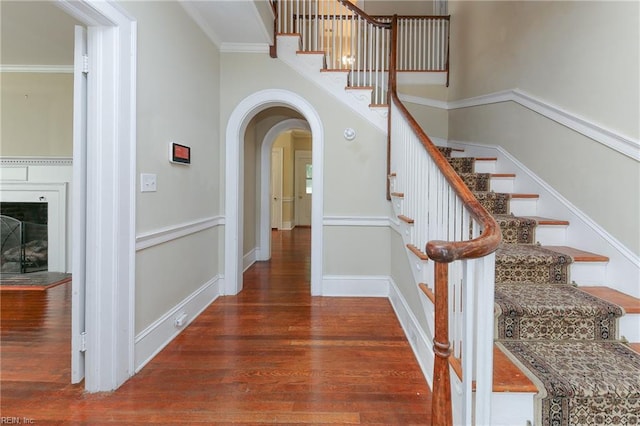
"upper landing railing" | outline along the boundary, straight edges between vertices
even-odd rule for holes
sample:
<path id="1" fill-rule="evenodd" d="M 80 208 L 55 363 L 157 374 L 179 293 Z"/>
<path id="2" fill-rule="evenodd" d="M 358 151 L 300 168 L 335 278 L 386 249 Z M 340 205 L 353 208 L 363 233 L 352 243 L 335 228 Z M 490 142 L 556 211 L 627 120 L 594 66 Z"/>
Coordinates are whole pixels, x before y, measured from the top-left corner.
<path id="1" fill-rule="evenodd" d="M 301 51 L 312 52 L 324 52 L 327 69 L 350 71 L 349 87 L 369 87 L 373 89 L 372 104 L 387 104 L 391 17 L 387 16 L 374 17 L 367 15 L 347 0 L 278 0 L 274 5 L 277 17 L 275 30 L 277 34 L 299 34 L 301 38 Z M 398 18 L 398 71 L 439 72 L 448 72 L 449 16 L 403 16 Z"/>

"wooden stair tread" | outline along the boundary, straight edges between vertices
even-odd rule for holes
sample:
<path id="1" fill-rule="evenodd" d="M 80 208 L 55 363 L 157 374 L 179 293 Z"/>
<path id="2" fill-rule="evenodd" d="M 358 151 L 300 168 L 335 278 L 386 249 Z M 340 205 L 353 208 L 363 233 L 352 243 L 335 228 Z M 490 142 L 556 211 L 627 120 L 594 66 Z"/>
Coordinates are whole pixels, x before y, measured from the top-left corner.
<path id="1" fill-rule="evenodd" d="M 537 393 L 538 389 L 535 385 L 518 366 L 516 366 L 510 358 L 505 354 L 498 347 L 494 345 L 493 354 L 493 384 L 492 388 L 493 392 L 528 393 Z M 461 362 L 459 358 L 450 357 L 450 365 L 460 380 L 462 380 L 462 371 Z M 472 389 L 475 390 L 475 380 L 472 385 Z"/>
<path id="2" fill-rule="evenodd" d="M 395 172 L 391 172 L 388 176 L 389 178 L 393 178 L 397 176 L 397 173 Z"/>
<path id="3" fill-rule="evenodd" d="M 531 199 L 535 198 L 539 198 L 539 194 L 535 194 L 517 193 L 513 193 L 509 195 L 512 197 L 510 198 L 527 198 L 527 199 L 531 198 Z"/>
<path id="4" fill-rule="evenodd" d="M 411 244 L 407 244 L 406 247 L 415 255 L 421 260 L 425 261 L 429 259 L 426 253 L 425 253 L 415 246 L 416 245 Z"/>
<path id="5" fill-rule="evenodd" d="M 629 343 L 629 346 L 634 350 L 639 353 L 640 353 L 640 343 Z"/>
<path id="6" fill-rule="evenodd" d="M 299 51 L 301 50 L 295 52 L 300 55 L 316 55 L 320 54 L 324 56 L 326 52 L 322 51 Z"/>
<path id="7" fill-rule="evenodd" d="M 491 173 L 490 176 L 492 178 L 515 178 L 517 174 L 513 173 Z"/>
<path id="8" fill-rule="evenodd" d="M 576 262 L 609 262 L 609 257 L 601 255 L 585 251 L 571 247 L 563 246 L 542 246 L 543 248 L 558 252 L 572 257 Z"/>
<path id="9" fill-rule="evenodd" d="M 414 219 L 408 217 L 404 215 L 398 215 L 398 219 L 399 219 L 404 222 L 409 224 L 413 224 L 414 223 Z"/>
<path id="10" fill-rule="evenodd" d="M 372 90 L 375 88 L 372 86 L 349 86 L 344 90 Z"/>
<path id="11" fill-rule="evenodd" d="M 390 196 L 391 195 L 393 197 L 400 198 L 404 198 L 404 193 L 400 192 L 391 192 Z"/>
<path id="12" fill-rule="evenodd" d="M 385 109 L 389 107 L 389 104 L 369 104 L 369 107 L 372 108 L 383 108 Z"/>
<path id="13" fill-rule="evenodd" d="M 569 225 L 569 221 L 563 220 L 554 219 L 537 216 L 522 216 L 523 218 L 535 220 L 539 225 L 561 225 L 565 226 Z"/>
<path id="14" fill-rule="evenodd" d="M 534 383 L 522 372 L 522 370 L 513 363 L 510 358 L 494 345 L 493 357 L 494 355 L 493 392 L 504 392 L 537 393 L 538 390 Z"/>
<path id="15" fill-rule="evenodd" d="M 497 157 L 475 157 L 475 160 L 478 161 L 497 161 Z"/>
<path id="16" fill-rule="evenodd" d="M 435 304 L 435 295 L 431 289 L 427 284 L 423 283 L 419 283 L 419 287 L 421 290 L 430 301 Z"/>
<path id="17" fill-rule="evenodd" d="M 579 289 L 599 298 L 615 304 L 623 308 L 627 314 L 640 314 L 640 299 L 606 286 L 580 286 Z"/>
<path id="18" fill-rule="evenodd" d="M 344 73 L 348 73 L 351 71 L 347 69 L 322 69 L 321 72 L 329 72 Z"/>

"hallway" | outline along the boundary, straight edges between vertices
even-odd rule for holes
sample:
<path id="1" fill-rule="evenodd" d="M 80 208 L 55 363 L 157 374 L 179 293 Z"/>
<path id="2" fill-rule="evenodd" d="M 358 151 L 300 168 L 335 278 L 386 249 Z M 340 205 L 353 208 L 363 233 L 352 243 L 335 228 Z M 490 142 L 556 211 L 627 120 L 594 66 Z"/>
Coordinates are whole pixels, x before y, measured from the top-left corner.
<path id="1" fill-rule="evenodd" d="M 220 297 L 138 374 L 114 393 L 84 394 L 81 386 L 69 386 L 69 367 L 60 375 L 60 362 L 55 360 L 55 369 L 42 356 L 38 363 L 24 362 L 33 358 L 34 349 L 55 359 L 69 359 L 68 352 L 60 353 L 60 341 L 68 342 L 69 319 L 59 315 L 44 315 L 44 319 L 14 331 L 18 322 L 7 320 L 11 312 L 6 292 L 2 294 L 1 397 L 2 416 L 32 418 L 36 423 L 81 424 L 119 423 L 124 424 L 177 424 L 192 423 L 215 424 L 430 424 L 430 391 L 387 299 L 371 299 L 311 297 L 309 287 L 310 251 L 310 228 L 297 228 L 292 231 L 274 231 L 272 235 L 272 261 L 255 263 L 244 275 L 244 289 L 239 295 Z M 70 295 L 66 284 L 42 293 L 49 296 L 47 312 L 70 312 L 64 307 Z"/>

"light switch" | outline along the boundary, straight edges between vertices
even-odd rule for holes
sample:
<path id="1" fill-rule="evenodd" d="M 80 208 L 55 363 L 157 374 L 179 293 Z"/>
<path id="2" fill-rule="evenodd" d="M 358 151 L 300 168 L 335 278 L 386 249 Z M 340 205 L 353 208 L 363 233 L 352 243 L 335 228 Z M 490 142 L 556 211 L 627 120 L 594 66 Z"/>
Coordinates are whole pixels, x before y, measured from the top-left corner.
<path id="1" fill-rule="evenodd" d="M 142 173 L 140 178 L 141 186 L 141 192 L 155 192 L 157 189 L 157 179 L 156 174 Z"/>

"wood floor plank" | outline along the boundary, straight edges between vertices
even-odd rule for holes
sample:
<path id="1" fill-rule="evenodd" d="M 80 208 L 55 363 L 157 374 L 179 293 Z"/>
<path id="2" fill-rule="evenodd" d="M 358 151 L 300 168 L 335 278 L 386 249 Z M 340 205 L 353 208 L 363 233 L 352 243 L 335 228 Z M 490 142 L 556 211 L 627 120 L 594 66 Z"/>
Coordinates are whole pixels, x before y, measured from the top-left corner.
<path id="1" fill-rule="evenodd" d="M 114 393 L 86 394 L 82 385 L 70 385 L 70 283 L 39 292 L 2 291 L 0 295 L 0 405 L 2 416 L 25 417 L 45 424 L 180 424 L 191 423 L 214 424 L 430 424 L 430 391 L 388 300 L 376 298 L 335 298 L 310 296 L 310 228 L 273 232 L 272 239 L 272 260 L 257 263 L 244 274 L 244 290 L 236 296 L 223 296 L 209 307 L 139 373 Z"/>

